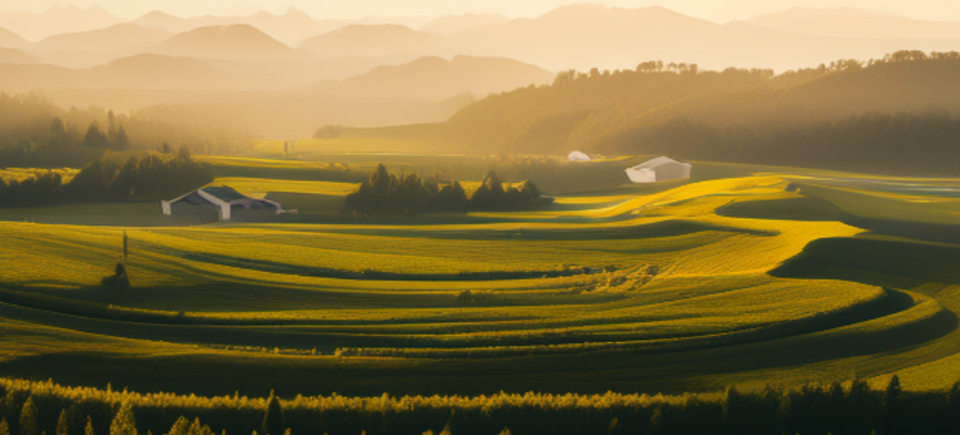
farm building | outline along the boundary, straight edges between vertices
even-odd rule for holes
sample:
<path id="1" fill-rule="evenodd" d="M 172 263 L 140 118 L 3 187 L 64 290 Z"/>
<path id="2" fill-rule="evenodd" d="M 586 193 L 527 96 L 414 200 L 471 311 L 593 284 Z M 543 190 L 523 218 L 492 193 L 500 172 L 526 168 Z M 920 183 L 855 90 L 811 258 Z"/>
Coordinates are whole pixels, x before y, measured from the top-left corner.
<path id="1" fill-rule="evenodd" d="M 626 169 L 626 173 L 632 183 L 650 183 L 667 180 L 678 179 L 689 179 L 691 173 L 692 165 L 687 163 L 682 163 L 674 160 L 667 157 L 661 156 L 643 163 L 639 165 Z"/>
<path id="2" fill-rule="evenodd" d="M 211 186 L 206 186 L 169 201 L 160 201 L 165 216 L 198 216 L 212 212 L 218 215 L 220 221 L 231 220 L 237 214 L 254 214 L 259 215 L 280 214 L 284 212 L 281 205 L 273 201 L 251 198 L 240 193 L 231 187 L 223 186 L 219 187 Z"/>
<path id="3" fill-rule="evenodd" d="M 578 151 L 572 151 L 568 156 L 568 161 L 579 162 L 587 162 L 593 160 L 590 156 L 582 152 Z"/>

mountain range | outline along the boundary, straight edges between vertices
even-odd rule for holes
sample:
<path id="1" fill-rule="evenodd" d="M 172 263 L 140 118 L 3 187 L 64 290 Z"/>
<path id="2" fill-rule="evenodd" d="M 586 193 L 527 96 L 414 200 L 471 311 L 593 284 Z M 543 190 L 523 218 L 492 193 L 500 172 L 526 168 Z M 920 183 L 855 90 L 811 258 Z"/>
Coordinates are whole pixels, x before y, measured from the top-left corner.
<path id="1" fill-rule="evenodd" d="M 509 20 L 499 14 L 443 16 L 428 22 L 370 17 L 357 20 L 321 20 L 293 8 L 279 15 L 262 12 L 248 16 L 225 17 L 209 16 L 181 18 L 155 10 L 120 26 L 122 20 L 97 7 L 82 8 L 72 7 L 54 8 L 43 14 L 1 12 L 0 47 L 20 49 L 48 63 L 85 68 L 141 52 L 230 60 L 323 62 L 346 58 L 383 58 L 393 65 L 426 56 L 453 56 L 508 57 L 551 70 L 632 68 L 639 62 L 654 59 L 697 64 L 704 68 L 721 69 L 731 66 L 784 70 L 849 58 L 868 59 L 901 49 L 948 51 L 960 48 L 960 23 L 924 21 L 849 8 L 817 9 L 799 8 L 722 24 L 694 18 L 660 7 L 618 8 L 584 4 L 561 7 L 538 17 Z M 36 35 L 54 28 L 62 32 L 31 44 Z M 312 60 L 304 51 L 316 54 Z"/>
<path id="2" fill-rule="evenodd" d="M 0 11 L 0 91 L 22 92 L 44 90 L 66 96 L 70 104 L 87 105 L 121 101 L 124 108 L 135 109 L 154 104 L 197 103 L 196 95 L 205 90 L 204 98 L 215 99 L 219 93 L 252 92 L 285 92 L 302 98 L 335 95 L 343 101 L 364 99 L 363 108 L 390 98 L 432 103 L 464 94 L 481 96 L 552 82 L 557 71 L 580 70 L 594 76 L 635 69 L 640 62 L 659 59 L 721 71 L 731 66 L 783 70 L 827 64 L 834 60 L 879 58 L 898 50 L 950 51 L 960 49 L 960 23 L 924 21 L 848 8 L 818 9 L 797 8 L 723 24 L 695 18 L 661 7 L 620 8 L 586 4 L 561 7 L 537 17 L 509 19 L 501 15 L 451 15 L 433 19 L 369 17 L 355 20 L 316 19 L 294 8 L 282 14 L 265 13 L 230 17 L 207 16 L 184 18 L 157 11 L 124 21 L 99 7 L 58 7 L 41 14 Z M 467 100 L 455 99 L 433 114 L 442 114 Z M 325 117 L 335 113 L 324 108 Z M 354 120 L 365 119 L 360 112 Z"/>
<path id="3" fill-rule="evenodd" d="M 309 55 L 304 52 L 300 52 L 269 36 L 255 27 L 245 24 L 235 24 L 226 26 L 209 26 L 199 28 L 178 34 L 148 49 L 149 52 L 177 56 L 183 56 L 201 59 L 214 59 L 256 61 L 261 62 L 305 59 Z"/>

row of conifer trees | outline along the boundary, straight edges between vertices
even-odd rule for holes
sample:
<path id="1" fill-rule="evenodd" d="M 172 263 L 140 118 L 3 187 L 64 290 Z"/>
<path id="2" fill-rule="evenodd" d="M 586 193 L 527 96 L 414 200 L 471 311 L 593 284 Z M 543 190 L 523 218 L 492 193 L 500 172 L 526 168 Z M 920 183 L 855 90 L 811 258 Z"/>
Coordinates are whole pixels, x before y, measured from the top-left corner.
<path id="1" fill-rule="evenodd" d="M 347 196 L 344 207 L 344 215 L 361 218 L 372 217 L 408 217 L 430 212 L 449 213 L 465 213 L 471 210 L 484 211 L 525 209 L 550 202 L 531 181 L 526 181 L 518 188 L 513 186 L 505 187 L 495 172 L 490 171 L 479 188 L 468 198 L 466 191 L 458 181 L 453 181 L 441 186 L 436 178 L 423 178 L 416 174 L 412 174 L 397 176 L 390 173 L 381 163 L 368 180 L 363 182 L 357 191 Z"/>
<path id="2" fill-rule="evenodd" d="M 0 380 L 0 435 L 109 435 L 166 434 L 170 435 L 255 434 L 394 434 L 449 433 L 454 435 L 539 434 L 719 434 L 828 434 L 843 435 L 954 434 L 960 432 L 960 382 L 947 391 L 918 393 L 901 391 L 899 380 L 895 375 L 884 390 L 873 390 L 862 380 L 855 380 L 846 387 L 837 384 L 827 387 L 807 386 L 794 390 L 773 389 L 744 393 L 729 387 L 724 394 L 669 396 L 624 395 L 612 393 L 590 396 L 533 394 L 518 395 L 504 394 L 469 398 L 453 396 L 348 398 L 336 395 L 325 397 L 301 397 L 282 401 L 272 394 L 265 400 L 237 396 L 208 398 L 162 394 L 143 395 L 134 393 L 60 387 L 50 383 Z"/>
<path id="3" fill-rule="evenodd" d="M 185 147 L 175 157 L 151 152 L 129 158 L 122 164 L 112 160 L 99 159 L 89 164 L 68 183 L 64 183 L 61 174 L 51 171 L 39 171 L 32 177 L 17 181 L 13 180 L 6 182 L 0 179 L 0 207 L 10 207 L 53 204 L 65 202 L 109 201 L 133 199 L 155 200 L 172 198 L 213 181 L 213 172 L 209 165 L 193 160 Z"/>

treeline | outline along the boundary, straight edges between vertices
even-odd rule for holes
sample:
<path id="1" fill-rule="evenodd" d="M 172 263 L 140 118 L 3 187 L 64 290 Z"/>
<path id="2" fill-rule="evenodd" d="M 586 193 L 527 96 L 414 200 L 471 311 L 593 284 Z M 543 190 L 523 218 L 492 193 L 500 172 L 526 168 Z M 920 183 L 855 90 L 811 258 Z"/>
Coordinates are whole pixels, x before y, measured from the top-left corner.
<path id="1" fill-rule="evenodd" d="M 35 94 L 15 95 L 0 93 L 0 167 L 35 167 L 44 168 L 67 167 L 81 167 L 104 156 L 108 151 L 145 150 L 161 150 L 164 144 L 172 143 L 178 146 L 186 146 L 195 152 L 228 151 L 245 142 L 247 137 L 242 134 L 231 134 L 191 124 L 186 121 L 174 124 L 137 112 L 130 115 L 119 115 L 97 108 L 64 110 L 45 98 Z"/>
<path id="2" fill-rule="evenodd" d="M 917 393 L 902 391 L 896 375 L 883 390 L 873 390 L 861 379 L 847 385 L 807 386 L 794 390 L 768 389 L 747 393 L 729 387 L 724 394 L 687 394 L 682 396 L 605 394 L 601 395 L 498 394 L 478 397 L 438 396 L 351 398 L 335 395 L 327 397 L 303 397 L 287 400 L 235 396 L 207 398 L 166 394 L 142 394 L 85 388 L 63 388 L 50 382 L 38 383 L 0 379 L 0 432 L 4 435 L 133 435 L 146 433 L 175 435 L 250 434 L 338 434 L 448 433 L 454 435 L 537 434 L 542 433 L 588 435 L 753 434 L 848 435 L 951 434 L 960 432 L 960 382 L 947 391 Z"/>
<path id="3" fill-rule="evenodd" d="M 193 160 L 185 147 L 175 157 L 151 152 L 144 153 L 140 156 L 131 156 L 123 163 L 108 159 L 99 159 L 89 164 L 66 184 L 59 173 L 51 171 L 40 171 L 33 176 L 22 180 L 0 181 L 0 207 L 12 207 L 77 202 L 132 200 L 152 200 L 169 199 L 183 194 L 213 181 L 213 172 L 210 165 Z"/>
<path id="4" fill-rule="evenodd" d="M 721 72 L 701 70 L 692 65 L 644 62 L 635 70 L 576 72 L 561 73 L 552 86 L 530 87 L 492 96 L 462 109 L 445 124 L 447 141 L 461 146 L 463 151 L 505 152 L 564 155 L 576 149 L 588 152 L 632 151 L 653 147 L 638 141 L 657 135 L 677 135 L 672 145 L 689 152 L 684 158 L 741 161 L 743 155 L 762 154 L 764 161 L 790 165 L 806 164 L 794 150 L 801 147 L 776 146 L 771 148 L 729 146 L 742 137 L 752 143 L 769 142 L 772 136 L 789 137 L 798 130 L 809 131 L 811 141 L 828 132 L 824 125 L 833 124 L 839 129 L 865 129 L 838 132 L 827 139 L 837 146 L 831 152 L 845 153 L 843 138 L 874 135 L 875 123 L 857 124 L 847 120 L 873 114 L 912 113 L 924 119 L 929 108 L 960 114 L 960 54 L 901 51 L 870 61 L 842 60 L 812 68 L 776 74 L 768 70 L 727 69 Z M 925 123 L 930 130 L 917 130 L 909 137 L 924 149 L 943 149 L 944 129 L 934 123 Z M 913 159 L 918 171 L 937 170 L 945 158 L 955 160 L 960 149 L 952 155 L 921 155 Z M 858 167 L 872 172 L 892 163 L 870 155 L 871 164 Z M 680 129 L 684 121 L 698 130 L 714 130 L 683 135 Z M 662 146 L 656 152 L 674 155 L 673 148 Z M 849 154 L 856 155 L 863 150 L 858 143 Z M 714 134 L 730 138 L 716 141 L 708 135 Z M 762 161 L 754 156 L 745 161 Z"/>
<path id="5" fill-rule="evenodd" d="M 422 177 L 416 174 L 397 176 L 389 173 L 384 165 L 380 164 L 368 180 L 363 182 L 357 191 L 346 197 L 343 212 L 345 216 L 356 218 L 390 218 L 415 216 L 425 213 L 465 213 L 469 211 L 519 210 L 550 203 L 550 200 L 543 196 L 532 182 L 526 181 L 519 188 L 511 186 L 506 189 L 495 172 L 490 171 L 479 188 L 468 198 L 465 190 L 458 181 L 452 181 L 441 186 L 436 177 Z"/>
<path id="6" fill-rule="evenodd" d="M 872 113 L 831 122 L 821 122 L 813 125 L 792 127 L 773 127 L 762 125 L 743 125 L 716 127 L 683 119 L 671 121 L 659 125 L 627 131 L 599 146 L 603 152 L 637 154 L 669 154 L 678 158 L 710 160 L 743 163 L 766 164 L 898 174 L 960 174 L 960 119 L 954 118 L 946 111 L 928 111 L 923 113 L 901 113 L 895 115 Z"/>

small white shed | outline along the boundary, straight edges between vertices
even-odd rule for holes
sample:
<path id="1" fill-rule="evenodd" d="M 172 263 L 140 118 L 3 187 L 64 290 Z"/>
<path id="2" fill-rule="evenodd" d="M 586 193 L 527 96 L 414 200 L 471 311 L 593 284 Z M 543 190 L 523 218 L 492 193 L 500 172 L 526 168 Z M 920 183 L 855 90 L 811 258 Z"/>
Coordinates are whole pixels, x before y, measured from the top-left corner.
<path id="1" fill-rule="evenodd" d="M 572 151 L 568 156 L 568 160 L 575 162 L 587 162 L 592 161 L 592 158 L 588 155 L 582 152 L 578 151 Z"/>
<path id="2" fill-rule="evenodd" d="M 692 165 L 688 163 L 682 163 L 664 156 L 661 156 L 643 163 L 639 165 L 626 169 L 626 173 L 631 182 L 636 183 L 651 183 L 661 181 L 676 179 L 689 179 L 691 173 Z"/>

